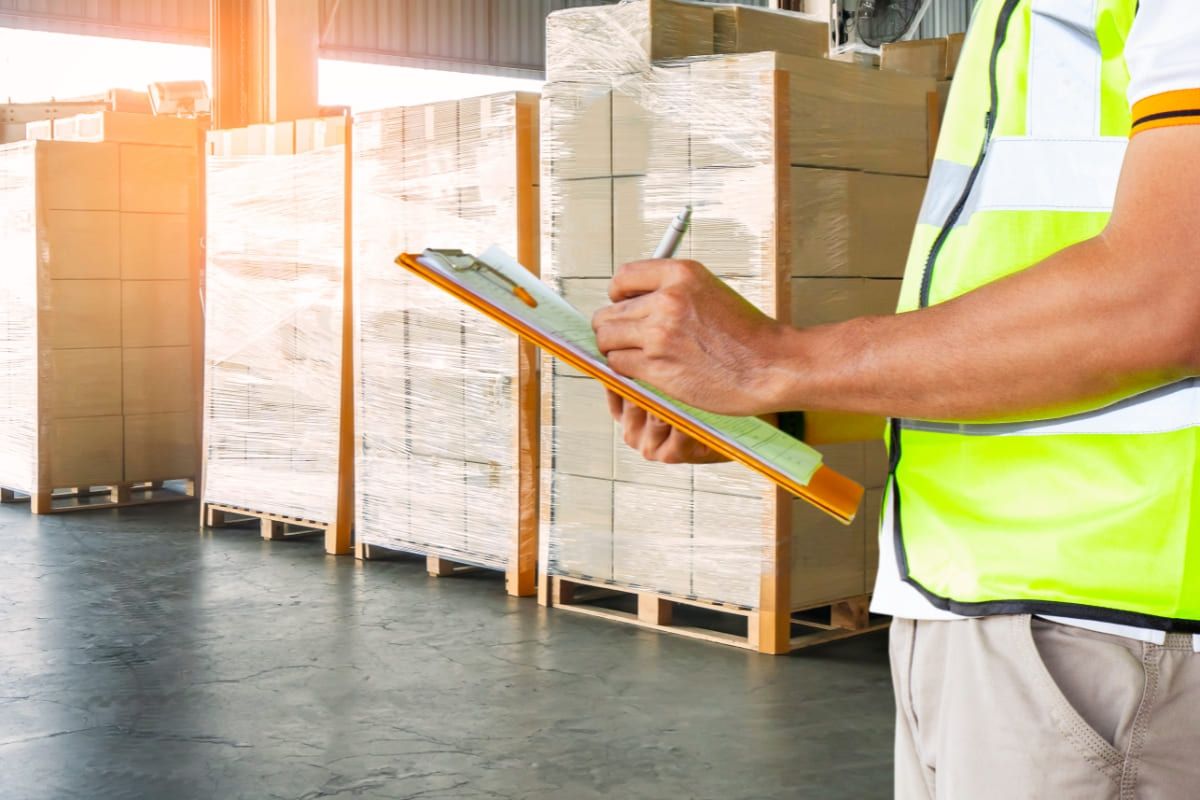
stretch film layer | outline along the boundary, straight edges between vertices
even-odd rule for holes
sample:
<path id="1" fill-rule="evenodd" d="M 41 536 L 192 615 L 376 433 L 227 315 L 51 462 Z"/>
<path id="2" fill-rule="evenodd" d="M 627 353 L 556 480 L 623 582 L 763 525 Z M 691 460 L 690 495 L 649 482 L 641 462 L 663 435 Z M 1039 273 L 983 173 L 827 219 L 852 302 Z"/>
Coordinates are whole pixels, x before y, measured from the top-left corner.
<path id="1" fill-rule="evenodd" d="M 548 82 L 542 94 L 543 276 L 581 310 L 590 313 L 609 303 L 608 282 L 623 263 L 648 257 L 671 220 L 685 205 L 693 207 L 693 223 L 676 257 L 697 260 L 764 313 L 807 326 L 893 310 L 909 239 L 925 182 L 925 83 L 888 75 L 875 82 L 857 67 L 816 58 L 824 37 L 810 37 L 811 51 L 798 56 L 769 53 L 710 55 L 735 42 L 753 43 L 755 30 L 724 27 L 723 46 L 696 36 L 695 7 L 667 2 L 638 2 L 551 14 L 548 30 Z M 758 609 L 779 547 L 791 548 L 791 606 L 813 606 L 865 593 L 875 564 L 874 527 L 886 466 L 881 442 L 849 442 L 824 448 L 826 463 L 868 487 L 866 508 L 848 529 L 802 502 L 779 496 L 770 481 L 737 464 L 673 465 L 647 462 L 622 441 L 622 431 L 611 419 L 601 386 L 550 360 L 544 369 L 542 550 L 548 574 L 608 581 L 630 587 Z M 891 134 L 872 137 L 888 118 L 895 120 Z"/>
<path id="2" fill-rule="evenodd" d="M 535 251 L 536 226 L 525 220 L 535 203 L 536 96 L 510 93 L 360 114 L 355 129 L 354 175 L 357 375 L 356 380 L 356 530 L 361 543 L 436 556 L 463 563 L 505 570 L 517 550 L 536 546 L 520 538 L 536 536 L 536 527 L 521 524 L 521 453 L 532 449 L 537 417 L 520 407 L 521 351 L 517 337 L 446 293 L 395 265 L 398 253 L 450 247 L 478 254 L 494 244 L 513 254 Z M 537 365 L 525 363 L 532 376 Z"/>
<path id="3" fill-rule="evenodd" d="M 207 171 L 208 202 L 205 391 L 206 441 L 204 495 L 206 501 L 326 523 L 335 520 L 337 505 L 341 388 L 344 251 L 344 145 L 334 145 L 296 154 L 209 156 Z"/>

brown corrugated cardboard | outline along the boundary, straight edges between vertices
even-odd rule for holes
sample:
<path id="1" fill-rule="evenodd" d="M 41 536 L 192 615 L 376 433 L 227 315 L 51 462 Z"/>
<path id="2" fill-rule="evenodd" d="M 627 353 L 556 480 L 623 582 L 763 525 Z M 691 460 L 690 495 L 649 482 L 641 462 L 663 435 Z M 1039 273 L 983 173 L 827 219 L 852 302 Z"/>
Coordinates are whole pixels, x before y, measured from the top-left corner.
<path id="1" fill-rule="evenodd" d="M 127 280 L 176 278 L 186 279 L 191 271 L 191 260 L 194 250 L 189 240 L 189 216 L 184 214 L 142 213 L 125 212 L 120 215 L 120 277 Z"/>
<path id="2" fill-rule="evenodd" d="M 548 240 L 548 251 L 545 255 L 557 268 L 563 277 L 608 277 L 612 275 L 613 205 L 613 182 L 611 178 L 595 178 L 584 180 L 563 181 L 558 190 L 551 195 L 544 211 L 548 216 L 548 222 L 557 233 Z"/>
<path id="3" fill-rule="evenodd" d="M 642 71 L 654 61 L 713 53 L 713 8 L 706 4 L 676 0 L 647 0 L 643 2 L 568 9 L 551 14 L 546 20 L 546 72 L 548 82 L 573 80 L 603 72 L 614 76 Z"/>
<path id="4" fill-rule="evenodd" d="M 120 373 L 123 385 L 123 413 L 128 414 L 147 414 L 159 412 L 191 412 L 195 405 L 192 353 L 191 346 L 127 348 L 123 351 Z"/>
<path id="5" fill-rule="evenodd" d="M 949 77 L 947 71 L 947 40 L 943 38 L 884 43 L 881 48 L 880 69 L 928 77 L 938 80 L 943 80 Z"/>
<path id="6" fill-rule="evenodd" d="M 845 526 L 802 501 L 792 501 L 792 596 L 793 608 L 811 607 L 862 594 L 866 589 L 864 575 L 865 543 L 865 524 L 861 513 L 849 526 Z"/>
<path id="7" fill-rule="evenodd" d="M 54 279 L 116 279 L 121 277 L 120 252 L 120 224 L 118 211 L 104 211 L 49 210 L 45 214 L 44 243 L 39 252 L 48 275 Z"/>
<path id="8" fill-rule="evenodd" d="M 696 597 L 757 608 L 760 600 L 760 575 L 752 570 L 713 570 L 712 565 L 733 556 L 736 560 L 752 563 L 758 553 L 762 552 L 768 531 L 773 529 L 775 523 L 770 517 L 770 504 L 764 502 L 761 493 L 756 497 L 735 496 L 697 492 L 693 495 L 694 511 L 692 546 L 692 591 Z"/>
<path id="9" fill-rule="evenodd" d="M 48 423 L 49 435 L 50 479 L 54 487 L 104 485 L 112 482 L 113 475 L 123 475 L 123 419 L 120 415 L 56 420 Z"/>
<path id="10" fill-rule="evenodd" d="M 190 307 L 192 303 L 190 282 L 186 280 L 121 281 L 121 316 L 122 342 L 124 347 L 152 347 L 187 346 L 191 339 Z"/>
<path id="11" fill-rule="evenodd" d="M 558 473 L 605 479 L 614 478 L 614 449 L 615 427 L 608 411 L 605 393 L 602 386 L 590 378 L 565 376 L 556 376 L 553 412 L 554 455 L 551 467 Z"/>
<path id="12" fill-rule="evenodd" d="M 851 277 L 902 278 L 909 248 L 927 182 L 923 178 L 795 167 L 791 172 L 791 192 L 793 213 L 792 272 L 793 277 Z"/>
<path id="13" fill-rule="evenodd" d="M 186 478 L 195 474 L 195 435 L 194 418 L 192 412 L 178 412 L 141 415 L 127 415 L 124 419 L 124 467 L 126 480 L 134 482 L 141 481 L 158 480 L 169 477 Z"/>
<path id="14" fill-rule="evenodd" d="M 120 208 L 124 211 L 187 213 L 191 207 L 196 189 L 197 157 L 192 151 L 184 148 L 147 145 L 120 145 Z"/>
<path id="15" fill-rule="evenodd" d="M 688 491 L 617 482 L 614 486 L 613 551 L 613 579 L 623 584 L 681 596 L 691 595 L 692 571 L 691 547 L 692 533 L 692 493 Z M 654 509 L 653 530 L 648 530 L 647 509 Z"/>
<path id="16" fill-rule="evenodd" d="M 46 209 L 101 210 L 119 210 L 121 191 L 118 152 L 119 145 L 110 143 L 97 144 L 78 142 L 47 142 L 39 141 L 36 148 L 40 158 L 44 154 L 45 159 L 40 177 L 41 202 Z"/>
<path id="17" fill-rule="evenodd" d="M 716 8 L 714 22 L 714 53 L 748 53 L 764 51 L 775 51 L 810 57 L 821 58 L 827 54 L 830 35 L 827 21 L 788 12 L 742 6 Z"/>
<path id="18" fill-rule="evenodd" d="M 553 539 L 549 549 L 549 556 L 557 571 L 600 580 L 611 580 L 613 573 L 613 502 L 614 484 L 610 481 L 564 474 L 555 479 L 553 491 L 554 527 L 561 533 Z"/>
<path id="19" fill-rule="evenodd" d="M 121 350 L 117 348 L 83 348 L 78 349 L 50 351 L 50 366 L 47 397 L 40 399 L 53 415 L 59 418 L 88 417 L 120 415 L 122 411 Z"/>
<path id="20" fill-rule="evenodd" d="M 116 280 L 50 280 L 45 282 L 46 293 L 42 303 L 43 323 L 46 327 L 48 348 L 53 349 L 121 347 L 121 282 Z"/>

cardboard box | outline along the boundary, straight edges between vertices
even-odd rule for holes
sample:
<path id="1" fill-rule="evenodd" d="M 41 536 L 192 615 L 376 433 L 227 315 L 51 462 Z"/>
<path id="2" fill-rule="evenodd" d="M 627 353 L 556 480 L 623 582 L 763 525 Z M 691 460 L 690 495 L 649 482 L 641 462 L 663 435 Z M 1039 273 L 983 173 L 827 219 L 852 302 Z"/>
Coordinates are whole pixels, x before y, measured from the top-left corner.
<path id="1" fill-rule="evenodd" d="M 194 256 L 195 247 L 189 239 L 189 218 L 187 214 L 159 213 L 121 213 L 120 218 L 120 253 L 121 277 L 127 280 L 142 280 L 156 278 L 186 279 L 192 271 L 191 260 Z"/>
<path id="2" fill-rule="evenodd" d="M 120 347 L 122 318 L 121 301 L 122 283 L 115 280 L 48 280 L 45 289 L 42 316 L 48 337 L 47 344 L 50 349 L 91 348 Z"/>
<path id="3" fill-rule="evenodd" d="M 946 65 L 944 73 L 947 79 L 951 79 L 955 75 L 965 42 L 965 33 L 955 33 L 947 36 L 946 61 Z"/>
<path id="4" fill-rule="evenodd" d="M 860 514 L 848 527 L 802 501 L 792 501 L 792 574 L 791 579 L 793 608 L 798 609 L 828 604 L 843 599 L 863 594 L 868 589 L 865 574 L 865 531 L 864 515 Z"/>
<path id="5" fill-rule="evenodd" d="M 691 595 L 692 565 L 692 493 L 688 491 L 616 482 L 614 486 L 613 549 L 613 579 L 621 584 L 681 596 Z M 647 509 L 654 509 L 653 521 L 647 519 Z"/>
<path id="6" fill-rule="evenodd" d="M 121 350 L 117 348 L 83 348 L 50 351 L 49 397 L 42 399 L 55 418 L 113 416 L 122 414 L 122 387 Z"/>
<path id="7" fill-rule="evenodd" d="M 701 492 L 693 494 L 694 514 L 692 548 L 692 592 L 699 597 L 753 608 L 759 606 L 761 565 L 764 541 L 775 525 L 770 516 L 770 504 L 764 502 L 761 493 L 756 497 L 734 496 Z"/>
<path id="8" fill-rule="evenodd" d="M 549 562 L 557 574 L 569 574 L 597 580 L 612 580 L 613 568 L 614 484 L 610 481 L 563 474 L 554 481 L 550 517 L 551 532 L 547 547 Z"/>
<path id="9" fill-rule="evenodd" d="M 822 59 L 828 52 L 830 36 L 828 20 L 789 12 L 743 6 L 730 6 L 715 8 L 714 29 L 714 52 L 727 54 L 775 51 Z"/>
<path id="10" fill-rule="evenodd" d="M 546 256 L 555 274 L 564 278 L 605 277 L 612 276 L 613 250 L 613 183 L 611 178 L 559 181 L 547 197 L 548 203 L 545 208 L 548 228 L 554 233 L 547 238 L 548 246 Z"/>
<path id="11" fill-rule="evenodd" d="M 187 213 L 193 204 L 198 166 L 197 156 L 190 149 L 152 145 L 121 145 L 121 210 L 166 213 Z"/>
<path id="12" fill-rule="evenodd" d="M 192 339 L 190 309 L 194 302 L 192 296 L 193 287 L 188 280 L 139 280 L 121 282 L 121 321 L 123 346 L 135 348 L 178 346 L 187 346 Z"/>
<path id="13" fill-rule="evenodd" d="M 123 452 L 123 416 L 115 416 L 57 419 L 47 423 L 49 434 L 49 485 L 56 487 L 75 487 L 112 484 L 114 476 L 124 475 Z"/>
<path id="14" fill-rule="evenodd" d="M 546 69 L 548 82 L 577 79 L 603 72 L 615 76 L 643 71 L 656 61 L 713 53 L 713 9 L 709 5 L 678 0 L 644 0 L 634 3 L 565 9 L 550 14 L 546 21 Z"/>
<path id="15" fill-rule="evenodd" d="M 540 117 L 542 128 L 542 168 L 546 173 L 544 180 L 551 178 L 566 180 L 606 177 L 613 175 L 613 94 L 609 85 L 592 82 L 549 83 L 543 87 Z M 623 105 L 623 126 L 628 110 Z"/>
<path id="16" fill-rule="evenodd" d="M 125 417 L 124 438 L 125 472 L 128 480 L 135 482 L 157 480 L 167 477 L 186 478 L 195 475 L 195 421 L 192 411 L 138 415 L 130 414 Z"/>
<path id="17" fill-rule="evenodd" d="M 48 210 L 45 219 L 45 241 L 39 253 L 43 260 L 43 266 L 51 279 L 120 279 L 121 257 L 119 244 L 120 230 L 119 213 L 112 211 Z"/>
<path id="18" fill-rule="evenodd" d="M 926 180 L 922 178 L 794 167 L 791 171 L 792 240 L 792 275 L 798 277 L 847 277 L 902 278 L 913 233 L 925 191 Z"/>
<path id="19" fill-rule="evenodd" d="M 53 139 L 65 141 L 101 142 L 113 142 L 194 148 L 198 147 L 202 131 L 198 120 L 172 117 L 159 117 L 146 113 L 136 113 L 117 111 L 103 111 L 83 114 L 56 120 L 53 131 Z"/>
<path id="20" fill-rule="evenodd" d="M 944 37 L 935 39 L 913 40 L 886 43 L 882 44 L 880 65 L 881 69 L 928 77 L 938 80 L 943 80 L 949 77 L 947 71 L 947 41 Z"/>
<path id="21" fill-rule="evenodd" d="M 546 464 L 557 473 L 607 479 L 614 478 L 614 442 L 616 430 L 607 408 L 607 401 L 603 388 L 597 381 L 584 377 L 555 376 L 554 380 L 553 410 L 552 447 L 551 460 Z"/>
<path id="22" fill-rule="evenodd" d="M 792 283 L 792 324 L 798 327 L 814 326 L 844 321 L 861 316 L 894 314 L 899 297 L 900 283 L 898 279 L 842 278 L 793 278 Z"/>
<path id="23" fill-rule="evenodd" d="M 96 144 L 77 142 L 38 142 L 36 149 L 39 158 L 43 158 L 43 170 L 39 177 L 40 202 L 48 209 L 95 210 L 119 210 L 122 190 L 117 144 L 108 143 Z"/>
<path id="24" fill-rule="evenodd" d="M 121 362 L 122 410 L 127 416 L 169 412 L 195 412 L 194 365 L 192 348 L 188 346 L 168 346 L 164 347 L 124 348 Z"/>

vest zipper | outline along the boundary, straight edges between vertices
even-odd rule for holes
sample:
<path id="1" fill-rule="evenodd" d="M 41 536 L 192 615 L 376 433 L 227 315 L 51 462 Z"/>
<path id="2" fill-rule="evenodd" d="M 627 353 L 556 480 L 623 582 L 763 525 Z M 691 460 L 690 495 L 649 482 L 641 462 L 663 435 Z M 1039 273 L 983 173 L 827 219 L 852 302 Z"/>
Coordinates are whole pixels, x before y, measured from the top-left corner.
<path id="1" fill-rule="evenodd" d="M 1000 51 L 1006 41 L 1009 22 L 1021 0 L 1006 0 L 997 19 L 997 26 L 989 66 L 990 106 L 985 116 L 985 135 L 980 151 L 963 191 L 934 242 L 927 258 L 920 286 L 919 307 L 923 308 L 929 305 L 933 274 L 936 261 L 950 234 L 965 208 L 986 156 L 995 125 L 998 106 L 997 64 Z"/>

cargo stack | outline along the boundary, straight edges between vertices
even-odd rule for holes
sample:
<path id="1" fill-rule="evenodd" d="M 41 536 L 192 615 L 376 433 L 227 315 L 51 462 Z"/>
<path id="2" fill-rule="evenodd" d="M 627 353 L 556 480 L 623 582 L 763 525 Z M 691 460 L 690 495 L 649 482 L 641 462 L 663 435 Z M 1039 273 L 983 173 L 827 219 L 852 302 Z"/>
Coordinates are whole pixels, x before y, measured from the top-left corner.
<path id="1" fill-rule="evenodd" d="M 686 204 L 694 207 L 693 225 L 677 257 L 699 260 L 757 307 L 777 318 L 805 326 L 894 311 L 901 275 L 927 172 L 929 79 L 872 71 L 824 59 L 827 27 L 811 18 L 774 11 L 651 0 L 637 3 L 557 12 L 547 20 L 548 78 L 543 97 L 544 274 L 578 308 L 589 314 L 607 303 L 607 286 L 616 267 L 649 255 L 669 222 Z M 811 422 L 830 465 L 869 488 L 865 507 L 850 528 L 842 526 L 739 465 L 687 466 L 648 463 L 622 443 L 599 384 L 550 359 L 543 367 L 542 602 L 774 653 L 879 627 L 866 613 L 875 560 L 875 527 L 887 465 L 881 442 L 845 441 L 882 435 L 882 421 L 815 414 Z M 753 49 L 757 30 L 802 52 L 720 55 L 721 48 Z M 594 591 L 628 593 L 636 606 L 625 611 L 582 604 Z M 684 617 L 698 609 L 721 618 L 712 630 Z"/>
<path id="2" fill-rule="evenodd" d="M 198 279 L 200 230 L 199 196 L 200 130 L 195 121 L 102 111 L 58 121 L 57 131 L 32 124 L 37 139 L 0 146 L 0 257 L 8 275 L 0 307 L 0 491 L 5 502 L 29 495 L 33 513 L 191 499 L 198 473 L 197 443 L 200 328 Z"/>
<path id="3" fill-rule="evenodd" d="M 216 526 L 250 518 L 259 521 L 264 538 L 281 538 L 295 532 L 324 531 L 327 552 L 349 553 L 352 518 L 352 409 L 350 403 L 350 342 L 348 319 L 348 174 L 345 118 L 333 117 L 210 132 L 207 174 L 207 229 L 204 490 L 204 522 Z"/>
<path id="4" fill-rule="evenodd" d="M 473 566 L 503 571 L 511 595 L 533 594 L 537 551 L 538 365 L 535 348 L 438 288 L 406 272 L 394 262 L 399 253 L 451 247 L 477 255 L 496 244 L 534 271 L 539 267 L 537 95 L 508 93 L 363 114 L 355 118 L 354 176 L 357 370 L 355 384 L 357 417 L 356 552 L 362 559 L 396 551 L 425 555 L 430 574 L 445 575 Z"/>

